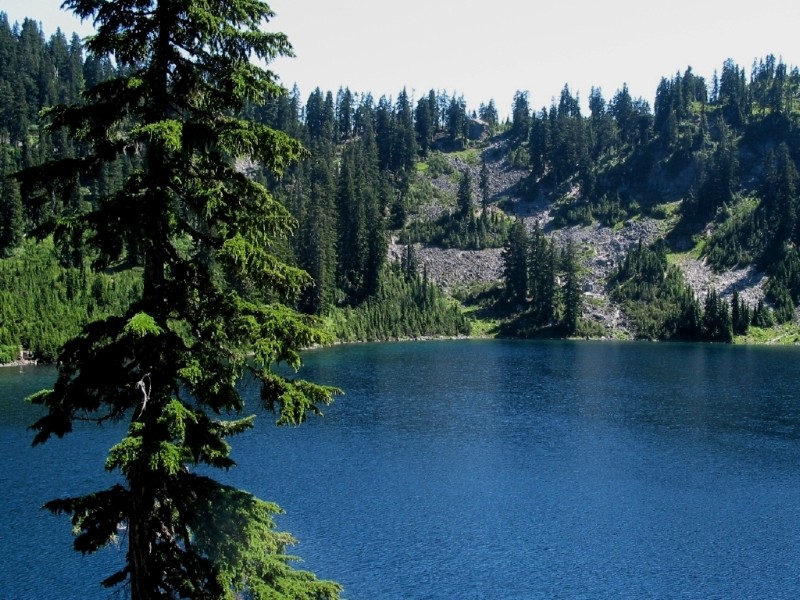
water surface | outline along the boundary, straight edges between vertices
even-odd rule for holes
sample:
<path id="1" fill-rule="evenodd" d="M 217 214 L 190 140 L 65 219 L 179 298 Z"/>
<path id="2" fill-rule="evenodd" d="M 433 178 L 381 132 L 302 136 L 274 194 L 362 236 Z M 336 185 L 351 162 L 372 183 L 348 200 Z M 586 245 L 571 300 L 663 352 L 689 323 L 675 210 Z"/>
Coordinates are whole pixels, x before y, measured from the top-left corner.
<path id="1" fill-rule="evenodd" d="M 344 388 L 348 392 L 318 418 L 299 428 L 271 428 L 271 415 L 261 416 L 257 429 L 233 440 L 238 467 L 223 477 L 288 510 L 278 523 L 299 538 L 303 567 L 343 583 L 349 600 L 425 598 L 796 598 L 800 590 L 800 375 L 798 349 L 630 343 L 459 341 L 345 346 L 307 353 L 304 376 Z M 31 434 L 23 428 L 36 416 L 33 407 L 19 407 L 19 388 L 46 385 L 53 371 L 0 369 L 0 478 L 0 541 L 6 555 L 0 568 L 0 598 L 105 598 L 108 593 L 95 585 L 120 553 L 113 549 L 97 559 L 71 555 L 68 522 L 35 509 L 53 495 L 76 494 L 108 483 L 101 462 L 117 431 L 85 432 L 29 450 Z M 26 542 L 15 542 L 22 527 Z"/>

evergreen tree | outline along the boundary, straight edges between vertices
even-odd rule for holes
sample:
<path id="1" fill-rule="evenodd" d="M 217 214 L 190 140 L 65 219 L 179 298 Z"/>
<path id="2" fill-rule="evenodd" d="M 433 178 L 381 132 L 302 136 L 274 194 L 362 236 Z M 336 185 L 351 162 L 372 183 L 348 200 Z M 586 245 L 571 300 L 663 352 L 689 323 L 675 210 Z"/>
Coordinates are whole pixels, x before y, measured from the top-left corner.
<path id="1" fill-rule="evenodd" d="M 316 88 L 310 95 L 306 104 L 305 115 L 307 134 L 311 143 L 317 143 L 322 141 L 329 142 L 334 140 L 335 136 L 335 119 L 332 95 L 330 92 L 323 94 L 320 88 Z"/>
<path id="2" fill-rule="evenodd" d="M 379 101 L 375 114 L 375 132 L 378 145 L 379 166 L 381 170 L 390 170 L 393 164 L 392 159 L 394 128 L 394 121 L 391 101 L 384 96 L 382 96 Z"/>
<path id="3" fill-rule="evenodd" d="M 348 88 L 340 89 L 337 95 L 336 110 L 337 120 L 340 138 L 345 141 L 352 136 L 354 129 L 354 116 L 353 95 Z"/>
<path id="4" fill-rule="evenodd" d="M 407 244 L 404 248 L 401 258 L 401 270 L 404 277 L 407 281 L 413 281 L 418 277 L 419 265 L 416 250 L 413 245 Z"/>
<path id="5" fill-rule="evenodd" d="M 428 94 L 428 107 L 430 112 L 432 125 L 434 134 L 441 129 L 442 115 L 439 103 L 439 99 L 436 94 L 435 90 L 431 89 Z"/>
<path id="6" fill-rule="evenodd" d="M 108 56 L 99 56 L 89 53 L 86 58 L 83 65 L 83 76 L 85 88 L 92 88 L 98 84 L 109 79 L 115 74 L 115 70 L 113 64 Z"/>
<path id="7" fill-rule="evenodd" d="M 604 153 L 608 153 L 617 146 L 619 136 L 618 133 L 618 128 L 612 115 L 607 109 L 607 104 L 600 89 L 593 87 L 590 92 L 589 101 L 590 117 L 589 121 L 590 127 L 589 145 L 591 150 L 591 156 L 594 160 L 598 160 Z"/>
<path id="8" fill-rule="evenodd" d="M 93 494 L 50 501 L 49 510 L 71 515 L 79 552 L 94 552 L 115 539 L 119 528 L 126 527 L 127 552 L 124 567 L 102 582 L 109 587 L 128 582 L 131 598 L 337 598 L 339 586 L 290 567 L 284 550 L 291 538 L 274 530 L 274 506 L 193 470 L 197 464 L 226 469 L 233 465 L 227 438 L 252 426 L 253 416 L 229 421 L 219 416 L 242 412 L 245 406 L 235 383 L 246 370 L 260 381 L 263 405 L 278 411 L 280 423 L 300 423 L 335 391 L 278 375 L 271 368 L 277 361 L 300 367 L 298 348 L 325 340 L 319 329 L 290 308 L 308 277 L 273 254 L 277 242 L 292 229 L 292 218 L 263 187 L 236 168 L 244 156 L 278 172 L 303 153 L 298 143 L 281 133 L 237 117 L 247 104 L 280 92 L 273 74 L 250 62 L 251 55 L 266 60 L 291 52 L 286 37 L 261 30 L 273 14 L 264 2 L 245 0 L 208 1 L 66 0 L 81 19 L 93 19 L 98 32 L 87 41 L 92 54 L 111 57 L 124 73 L 87 91 L 85 105 L 59 106 L 46 113 L 52 129 L 64 126 L 89 148 L 85 160 L 69 160 L 28 171 L 23 177 L 26 188 L 66 198 L 78 174 L 93 176 L 97 165 L 135 148 L 145 156 L 140 167 L 131 173 L 120 192 L 102 199 L 91 213 L 62 221 L 56 232 L 61 239 L 71 230 L 83 231 L 97 254 L 97 267 L 116 265 L 131 239 L 143 249 L 143 296 L 128 311 L 88 325 L 60 354 L 56 386 L 31 398 L 47 412 L 34 424 L 36 444 L 72 431 L 74 421 L 89 415 L 96 421 L 129 418 L 128 434 L 110 450 L 105 466 L 121 473 L 121 482 Z"/>
<path id="9" fill-rule="evenodd" d="M 480 187 L 481 197 L 482 215 L 485 215 L 488 207 L 490 191 L 489 186 L 490 176 L 488 166 L 485 160 L 481 162 L 480 178 L 479 185 Z"/>
<path id="10" fill-rule="evenodd" d="M 16 170 L 11 158 L 11 149 L 5 146 L 0 146 L 0 257 L 17 247 L 22 241 L 24 234 L 24 211 L 18 183 L 10 176 Z"/>
<path id="11" fill-rule="evenodd" d="M 800 240 L 800 229 L 797 225 L 798 201 L 797 197 L 798 181 L 798 172 L 786 144 L 782 144 L 775 150 L 768 153 L 760 192 L 762 200 L 759 212 L 763 215 L 763 220 L 766 227 L 762 234 L 766 236 L 765 251 L 762 261 L 768 265 L 784 257 L 784 247 L 789 242 Z"/>
<path id="12" fill-rule="evenodd" d="M 390 180 L 385 174 L 381 174 L 378 167 L 377 145 L 373 131 L 370 127 L 362 136 L 360 143 L 361 148 L 359 169 L 361 174 L 359 185 L 363 199 L 367 232 L 366 241 L 366 254 L 364 264 L 364 294 L 369 297 L 378 291 L 380 277 L 385 263 L 388 249 L 387 220 L 384 214 L 384 207 L 391 204 L 394 208 L 395 213 L 401 211 L 400 200 L 393 203 L 389 201 L 392 194 Z M 395 215 L 402 223 L 403 215 Z"/>
<path id="13" fill-rule="evenodd" d="M 565 85 L 560 95 L 558 107 L 558 115 L 562 117 L 577 118 L 581 118 L 580 103 L 578 96 L 573 97 L 568 85 Z"/>
<path id="14" fill-rule="evenodd" d="M 728 128 L 724 122 L 719 125 L 720 140 L 702 174 L 702 182 L 697 194 L 695 210 L 696 216 L 705 219 L 711 218 L 720 206 L 733 204 L 734 192 L 738 186 L 738 170 L 739 166 L 736 151 Z"/>
<path id="15" fill-rule="evenodd" d="M 531 116 L 527 92 L 516 91 L 513 101 L 512 115 L 511 134 L 513 139 L 520 143 L 528 138 Z"/>
<path id="16" fill-rule="evenodd" d="M 511 302 L 521 305 L 527 304 L 529 284 L 529 269 L 528 265 L 529 247 L 529 239 L 527 230 L 522 220 L 518 219 L 514 223 L 503 251 L 503 274 L 507 296 Z"/>
<path id="17" fill-rule="evenodd" d="M 751 317 L 751 323 L 757 327 L 770 327 L 775 323 L 770 312 L 765 305 L 763 299 L 760 299 Z"/>
<path id="18" fill-rule="evenodd" d="M 730 342 L 733 338 L 733 328 L 729 306 L 725 300 L 719 297 L 715 290 L 712 287 L 707 294 L 703 314 L 703 334 L 705 338 L 710 341 Z"/>
<path id="19" fill-rule="evenodd" d="M 304 290 L 301 306 L 305 311 L 314 314 L 322 313 L 335 304 L 336 293 L 337 253 L 337 219 L 335 181 L 335 176 L 332 170 L 334 161 L 328 152 L 320 152 L 309 158 L 289 178 L 288 188 L 289 198 L 287 202 L 299 224 L 298 231 L 295 237 L 295 252 L 299 265 L 309 273 L 315 283 Z"/>
<path id="20" fill-rule="evenodd" d="M 424 96 L 418 101 L 415 113 L 415 126 L 417 145 L 419 152 L 422 157 L 426 157 L 433 137 L 434 126 L 432 110 L 428 96 Z"/>
<path id="21" fill-rule="evenodd" d="M 534 115 L 531 121 L 528 149 L 533 178 L 542 177 L 545 173 L 547 165 L 550 159 L 551 151 L 551 129 L 546 110 L 543 108 L 538 115 Z"/>
<path id="22" fill-rule="evenodd" d="M 392 170 L 399 173 L 407 173 L 412 170 L 417 152 L 416 141 L 411 105 L 405 88 L 398 97 L 394 121 L 392 145 Z"/>
<path id="23" fill-rule="evenodd" d="M 717 103 L 721 104 L 723 115 L 728 124 L 734 128 L 740 128 L 744 125 L 748 111 L 746 86 L 744 69 L 740 69 L 732 60 L 728 59 L 723 65 L 723 69 L 719 81 L 718 91 L 716 95 Z"/>
<path id="24" fill-rule="evenodd" d="M 573 335 L 577 332 L 579 320 L 582 314 L 582 308 L 583 296 L 581 286 L 580 265 L 574 243 L 570 240 L 564 249 L 562 259 L 564 275 L 564 287 L 563 296 L 564 312 L 561 324 L 567 337 Z"/>
<path id="25" fill-rule="evenodd" d="M 349 302 L 354 304 L 364 298 L 364 280 L 367 251 L 367 229 L 366 208 L 359 184 L 359 162 L 358 149 L 352 145 L 347 147 L 343 156 L 338 179 L 336 199 L 339 217 L 338 228 L 338 285 L 344 292 Z"/>
<path id="26" fill-rule="evenodd" d="M 530 291 L 532 299 L 532 310 L 539 325 L 549 325 L 553 319 L 555 314 L 556 278 L 556 260 L 554 244 L 546 237 L 537 221 L 530 237 L 530 253 L 529 258 L 530 280 Z"/>
<path id="27" fill-rule="evenodd" d="M 733 334 L 740 335 L 746 334 L 751 321 L 751 312 L 744 299 L 739 296 L 738 290 L 734 290 L 731 300 L 731 321 Z"/>
<path id="28" fill-rule="evenodd" d="M 478 115 L 492 130 L 498 125 L 499 119 L 498 113 L 493 99 L 490 99 L 488 104 L 486 105 L 481 104 Z"/>
<path id="29" fill-rule="evenodd" d="M 580 116 L 579 111 L 576 105 L 577 101 L 569 95 L 569 90 L 565 87 L 560 105 L 557 111 L 551 138 L 552 148 L 550 154 L 550 158 L 556 183 L 561 183 L 577 173 L 587 172 L 588 168 L 589 148 L 585 122 Z"/>
<path id="30" fill-rule="evenodd" d="M 463 97 L 457 97 L 453 96 L 447 108 L 447 124 L 448 132 L 453 143 L 465 142 L 467 136 L 467 127 L 468 123 L 466 109 L 466 103 Z"/>
<path id="31" fill-rule="evenodd" d="M 605 115 L 606 109 L 606 102 L 602 95 L 602 91 L 600 88 L 592 87 L 589 96 L 589 103 L 590 117 L 595 120 L 600 118 Z"/>
<path id="32" fill-rule="evenodd" d="M 457 197 L 458 215 L 463 219 L 472 219 L 473 216 L 474 206 L 472 184 L 471 176 L 468 170 L 464 170 L 459 181 L 459 185 L 457 193 Z"/>
<path id="33" fill-rule="evenodd" d="M 634 140 L 636 135 L 636 125 L 633 100 L 625 83 L 622 88 L 618 90 L 611 102 L 609 110 L 618 125 L 623 143 L 628 143 Z"/>

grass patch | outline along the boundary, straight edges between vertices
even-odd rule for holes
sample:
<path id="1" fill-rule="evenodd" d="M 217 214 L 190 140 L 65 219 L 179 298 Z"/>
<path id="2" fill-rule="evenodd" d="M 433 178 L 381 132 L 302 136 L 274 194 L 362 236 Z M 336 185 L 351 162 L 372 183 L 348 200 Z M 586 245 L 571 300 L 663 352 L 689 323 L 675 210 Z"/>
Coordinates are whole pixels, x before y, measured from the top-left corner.
<path id="1" fill-rule="evenodd" d="M 695 245 L 690 249 L 683 252 L 667 252 L 667 261 L 669 265 L 673 265 L 678 264 L 678 265 L 688 259 L 699 260 L 702 258 L 705 250 L 706 243 L 705 239 L 695 239 Z"/>
<path id="2" fill-rule="evenodd" d="M 749 344 L 772 345 L 796 345 L 800 344 L 800 324 L 795 322 L 791 322 L 767 328 L 763 328 L 751 326 L 748 330 L 747 334 L 734 337 L 734 343 L 745 345 Z"/>
<path id="3" fill-rule="evenodd" d="M 480 157 L 481 151 L 479 148 L 467 148 L 467 149 L 451 153 L 450 156 L 455 158 L 459 158 L 468 164 L 472 166 L 479 166 L 481 161 Z"/>
<path id="4" fill-rule="evenodd" d="M 482 338 L 492 338 L 496 337 L 500 326 L 500 321 L 496 319 L 477 317 L 477 310 L 473 309 L 471 310 L 465 310 L 465 315 L 468 319 L 470 324 L 471 337 Z"/>

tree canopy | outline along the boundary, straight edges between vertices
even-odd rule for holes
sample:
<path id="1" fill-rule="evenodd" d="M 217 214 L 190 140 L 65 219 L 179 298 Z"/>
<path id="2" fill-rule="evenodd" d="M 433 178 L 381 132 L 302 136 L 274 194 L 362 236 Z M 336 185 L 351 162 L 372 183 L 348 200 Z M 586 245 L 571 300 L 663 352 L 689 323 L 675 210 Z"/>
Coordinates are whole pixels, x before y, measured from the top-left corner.
<path id="1" fill-rule="evenodd" d="M 305 153 L 299 142 L 268 126 L 239 117 L 247 107 L 283 93 L 273 73 L 254 62 L 292 53 L 285 35 L 263 30 L 274 13 L 260 0 L 66 0 L 65 7 L 96 24 L 96 33 L 88 38 L 87 49 L 93 56 L 115 62 L 116 73 L 87 89 L 81 102 L 51 108 L 45 113 L 51 134 L 64 130 L 75 143 L 76 154 L 25 171 L 21 177 L 26 196 L 44 205 L 56 196 L 65 203 L 83 193 L 120 155 L 139 158 L 117 189 L 99 190 L 92 199 L 47 220 L 39 234 L 53 233 L 61 245 L 85 247 L 97 268 L 112 268 L 136 257 L 143 264 L 143 292 L 128 310 L 89 324 L 61 351 L 56 385 L 31 397 L 47 411 L 34 425 L 36 444 L 72 431 L 75 420 L 129 420 L 127 435 L 109 451 L 105 467 L 122 475 L 122 482 L 99 492 L 51 501 L 47 508 L 72 517 L 76 551 L 93 552 L 107 544 L 125 527 L 128 546 L 125 565 L 102 582 L 108 587 L 126 583 L 133 598 L 337 598 L 340 586 L 291 567 L 285 550 L 292 537 L 274 529 L 277 507 L 195 471 L 200 464 L 225 469 L 233 466 L 228 438 L 253 426 L 237 384 L 245 374 L 260 381 L 260 402 L 283 424 L 298 424 L 332 399 L 336 389 L 278 375 L 273 367 L 280 362 L 300 368 L 299 349 L 327 340 L 314 321 L 291 308 L 310 278 L 280 258 L 281 240 L 291 232 L 296 221 L 265 187 L 244 173 L 244 164 L 258 163 L 277 175 Z"/>

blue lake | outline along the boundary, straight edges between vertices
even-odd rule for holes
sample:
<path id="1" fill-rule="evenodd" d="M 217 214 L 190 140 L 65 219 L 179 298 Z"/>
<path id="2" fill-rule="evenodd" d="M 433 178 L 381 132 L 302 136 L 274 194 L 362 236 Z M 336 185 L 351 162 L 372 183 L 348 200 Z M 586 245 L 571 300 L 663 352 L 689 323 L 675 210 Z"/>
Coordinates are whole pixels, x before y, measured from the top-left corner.
<path id="1" fill-rule="evenodd" d="M 299 428 L 274 428 L 271 415 L 262 415 L 256 429 L 232 441 L 239 466 L 221 477 L 281 505 L 287 512 L 278 523 L 302 542 L 293 551 L 305 559 L 301 566 L 343 584 L 349 600 L 397 599 L 656 598 L 798 598 L 800 585 L 800 348 L 631 343 L 486 341 L 482 340 L 344 346 L 307 353 L 303 376 L 344 388 L 346 392 L 318 418 Z M 0 378 L 0 599 L 55 598 L 69 600 L 110 597 L 98 584 L 125 550 L 113 548 L 93 558 L 72 553 L 69 521 L 38 509 L 49 498 L 95 490 L 114 478 L 102 470 L 106 450 L 120 436 L 120 428 L 87 429 L 31 450 L 28 426 L 38 414 L 20 398 L 51 383 L 55 372 L 47 368 L 4 368 Z"/>

